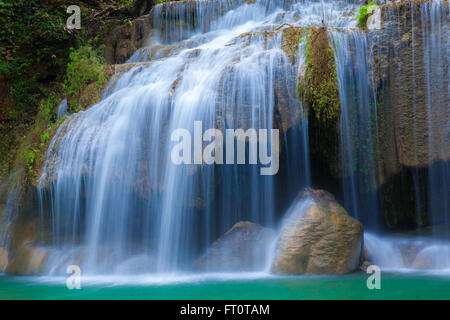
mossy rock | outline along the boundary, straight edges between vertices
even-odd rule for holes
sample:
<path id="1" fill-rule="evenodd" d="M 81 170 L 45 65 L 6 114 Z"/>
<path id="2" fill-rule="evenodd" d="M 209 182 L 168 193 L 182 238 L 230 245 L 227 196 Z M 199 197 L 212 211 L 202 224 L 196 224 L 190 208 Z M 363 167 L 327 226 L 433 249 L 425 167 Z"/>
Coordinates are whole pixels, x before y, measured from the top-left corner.
<path id="1" fill-rule="evenodd" d="M 298 97 L 307 104 L 318 120 L 322 122 L 334 121 L 340 116 L 340 103 L 335 58 L 334 53 L 329 41 L 327 28 L 322 27 L 315 29 L 311 29 L 311 32 L 307 40 L 305 58 L 305 63 L 304 74 L 301 74 L 298 82 Z"/>
<path id="2" fill-rule="evenodd" d="M 341 169 L 339 145 L 339 131 L 340 103 L 335 58 L 326 27 L 311 28 L 306 39 L 306 44 L 305 61 L 302 67 L 302 71 L 299 76 L 297 87 L 297 93 L 298 97 L 302 102 L 308 118 L 309 142 L 311 157 L 312 160 L 317 162 L 328 171 L 331 176 L 335 178 L 340 178 L 341 174 Z"/>
<path id="3" fill-rule="evenodd" d="M 295 59 L 298 55 L 298 49 L 300 41 L 306 41 L 308 35 L 311 28 L 305 27 L 292 27 L 294 26 L 283 29 L 282 49 L 286 55 L 291 61 L 291 63 L 295 63 Z"/>

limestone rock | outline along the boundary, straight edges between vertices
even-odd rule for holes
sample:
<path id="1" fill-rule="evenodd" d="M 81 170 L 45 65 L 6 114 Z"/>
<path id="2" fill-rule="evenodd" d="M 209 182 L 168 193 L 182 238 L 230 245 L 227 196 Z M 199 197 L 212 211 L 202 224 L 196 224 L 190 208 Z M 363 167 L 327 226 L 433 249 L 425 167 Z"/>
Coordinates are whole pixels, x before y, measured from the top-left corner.
<path id="1" fill-rule="evenodd" d="M 123 24 L 118 26 L 109 33 L 106 42 L 109 49 L 106 53 L 107 61 L 111 63 L 124 63 L 136 50 L 144 45 L 147 39 L 151 37 L 152 31 L 152 15 L 148 14 L 135 19 L 129 24 Z"/>
<path id="2" fill-rule="evenodd" d="M 0 248 L 0 273 L 4 271 L 8 263 L 8 251 L 5 249 L 4 248 Z"/>
<path id="3" fill-rule="evenodd" d="M 367 261 L 365 261 L 361 264 L 359 268 L 360 268 L 361 271 L 367 272 L 367 270 L 372 264 L 373 266 L 373 263 L 369 261 L 365 260 Z"/>
<path id="4" fill-rule="evenodd" d="M 436 244 L 426 247 L 419 252 L 413 262 L 413 267 L 417 269 L 446 269 L 450 264 L 450 249 L 447 244 L 440 244 L 436 243 Z"/>
<path id="5" fill-rule="evenodd" d="M 278 274 L 344 274 L 357 269 L 361 262 L 363 251 L 363 227 L 361 223 L 347 214 L 344 208 L 335 201 L 334 196 L 323 190 L 304 189 L 300 194 L 290 209 L 276 247 L 276 255 L 272 267 L 272 272 Z"/>
<path id="6" fill-rule="evenodd" d="M 435 3 L 443 17 L 430 19 L 429 13 L 425 13 L 423 1 L 412 2 L 404 1 L 384 4 L 381 11 L 381 29 L 368 32 L 374 54 L 373 68 L 375 89 L 377 90 L 378 149 L 376 158 L 379 163 L 378 185 L 381 189 L 381 196 L 385 223 L 390 228 L 407 228 L 412 225 L 420 227 L 445 221 L 444 215 L 431 217 L 429 210 L 428 199 L 432 199 L 435 195 L 427 195 L 426 187 L 422 192 L 424 197 L 417 197 L 417 186 L 427 185 L 429 167 L 441 163 L 444 167 L 450 160 L 450 136 L 448 131 L 450 118 L 448 111 L 449 95 L 448 53 L 441 44 L 447 43 L 449 34 L 445 27 L 445 16 L 448 12 L 448 3 L 444 2 Z M 430 30 L 441 30 L 446 30 L 429 36 Z"/>
<path id="7" fill-rule="evenodd" d="M 12 256 L 6 268 L 6 272 L 10 274 L 27 275 L 39 275 L 44 272 L 44 268 L 49 256 L 49 252 L 45 249 L 33 245 L 32 242 L 26 242 L 21 245 L 16 251 L 13 257 Z"/>

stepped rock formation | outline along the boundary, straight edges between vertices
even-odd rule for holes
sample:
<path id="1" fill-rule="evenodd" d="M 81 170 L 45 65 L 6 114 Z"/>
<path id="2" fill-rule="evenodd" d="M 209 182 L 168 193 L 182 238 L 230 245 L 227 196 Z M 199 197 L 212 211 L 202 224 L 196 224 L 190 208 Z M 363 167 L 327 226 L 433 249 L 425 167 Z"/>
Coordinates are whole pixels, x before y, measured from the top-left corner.
<path id="1" fill-rule="evenodd" d="M 41 251 L 35 242 L 80 254 L 51 257 L 62 266 L 83 257 L 83 268 L 94 274 L 108 272 L 124 261 L 133 264 L 133 254 L 145 256 L 138 269 L 143 272 L 166 272 L 192 265 L 199 253 L 208 251 L 196 264 L 203 270 L 253 270 L 262 264 L 245 259 L 270 242 L 267 230 L 261 226 L 275 226 L 300 188 L 312 185 L 332 191 L 350 214 L 371 228 L 410 228 L 437 223 L 448 224 L 450 191 L 448 165 L 450 150 L 448 55 L 448 1 L 405 1 L 382 5 L 382 28 L 378 30 L 357 30 L 355 15 L 359 6 L 350 1 L 258 1 L 205 0 L 172 2 L 157 5 L 148 13 L 150 2 L 142 3 L 142 16 L 113 30 L 107 42 L 110 81 L 102 95 L 91 83 L 79 98 L 85 110 L 67 116 L 52 140 L 45 160 L 31 185 L 25 187 L 24 196 L 14 216 L 0 215 L 0 256 L 0 270 L 10 260 L 7 271 L 13 273 L 38 273 L 52 253 Z M 295 221 L 286 225 L 279 242 L 279 253 L 272 268 L 279 274 L 318 273 L 347 273 L 358 267 L 362 244 L 362 225 L 347 214 L 331 195 L 323 191 L 308 191 L 298 198 L 291 209 Z M 203 121 L 205 128 L 280 129 L 280 172 L 274 177 L 259 177 L 259 166 L 235 165 L 199 165 L 175 166 L 170 160 L 171 132 L 179 128 L 191 129 L 193 121 Z M 315 30 L 320 30 L 321 47 L 334 51 L 334 62 L 329 53 L 328 71 L 335 69 L 339 88 L 340 112 L 329 127 L 314 124 L 297 95 L 297 81 L 307 69 L 305 38 Z M 207 250 L 209 245 L 237 221 L 253 221 L 238 223 Z M 300 217 L 300 206 L 312 205 Z"/>
<path id="2" fill-rule="evenodd" d="M 330 193 L 322 190 L 312 190 L 308 189 L 301 192 L 289 211 L 277 243 L 275 257 L 272 267 L 272 272 L 278 274 L 344 274 L 356 270 L 362 261 L 363 251 L 363 227 L 360 222 L 348 215 L 344 208 L 338 204 Z"/>

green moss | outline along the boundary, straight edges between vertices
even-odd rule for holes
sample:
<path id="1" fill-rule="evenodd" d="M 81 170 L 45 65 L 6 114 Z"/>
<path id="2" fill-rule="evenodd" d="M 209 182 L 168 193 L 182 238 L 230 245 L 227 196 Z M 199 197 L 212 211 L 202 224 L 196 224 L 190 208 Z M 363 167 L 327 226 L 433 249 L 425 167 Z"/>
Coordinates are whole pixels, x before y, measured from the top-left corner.
<path id="1" fill-rule="evenodd" d="M 125 6 L 130 6 L 134 4 L 135 0 L 118 0 L 117 2 L 122 5 Z"/>
<path id="2" fill-rule="evenodd" d="M 83 89 L 89 84 L 95 81 L 100 89 L 107 80 L 103 70 L 103 59 L 99 53 L 102 48 L 95 49 L 89 45 L 85 45 L 75 50 L 72 48 L 70 55 L 70 61 L 67 66 L 67 73 L 64 81 L 63 88 L 64 95 L 67 97 L 68 104 L 72 111 L 78 111 L 80 107 L 79 99 Z"/>
<path id="3" fill-rule="evenodd" d="M 50 91 L 45 98 L 42 99 L 39 104 L 39 111 L 33 123 L 29 126 L 27 135 L 25 135 L 20 143 L 13 167 L 11 171 L 14 172 L 24 171 L 23 183 L 31 183 L 35 176 L 39 174 L 36 169 L 43 163 L 42 158 L 45 154 L 50 141 L 61 121 L 56 121 L 56 109 L 61 99 L 61 94 L 60 90 L 56 89 L 54 91 Z"/>
<path id="4" fill-rule="evenodd" d="M 76 111 L 98 102 L 108 79 L 115 69 L 104 65 L 102 57 L 105 50 L 102 45 L 114 28 L 122 22 L 129 24 L 131 18 L 127 10 L 122 10 L 117 4 L 130 6 L 135 0 L 87 1 L 81 0 L 76 3 L 82 9 L 82 30 L 73 30 L 69 32 L 66 28 L 66 22 L 68 15 L 65 9 L 74 2 L 67 0 L 50 1 L 30 0 L 0 0 L 0 77 L 0 179 L 5 179 L 10 175 L 14 176 L 15 185 L 25 184 L 39 172 L 49 144 L 61 121 L 56 122 L 56 108 L 64 96 L 68 97 L 69 111 Z M 98 14 L 109 14 L 107 7 L 117 8 L 118 15 L 111 19 L 98 18 Z"/>
<path id="5" fill-rule="evenodd" d="M 286 55 L 286 56 L 290 58 L 292 63 L 295 63 L 295 59 L 298 54 L 298 47 L 301 42 L 305 42 L 308 37 L 309 33 L 309 29 L 302 27 L 289 27 L 283 30 L 283 35 L 282 48 Z"/>
<path id="6" fill-rule="evenodd" d="M 65 22 L 67 18 L 66 8 L 71 3 L 67 0 L 44 2 L 37 0 L 16 0 L 14 1 L 0 1 L 0 44 L 0 74 L 4 76 L 10 86 L 9 91 L 14 100 L 14 107 L 9 112 L 9 117 L 13 119 L 23 119 L 35 115 L 33 107 L 36 107 L 40 99 L 40 89 L 52 79 L 63 73 L 68 56 L 66 47 L 74 42 L 74 36 L 69 34 L 65 28 Z"/>
<path id="7" fill-rule="evenodd" d="M 299 99 L 305 102 L 312 111 L 317 119 L 324 122 L 335 119 L 340 115 L 340 103 L 335 61 L 334 53 L 329 43 L 328 36 L 326 28 L 313 29 L 307 40 L 305 56 L 305 68 L 304 73 L 298 82 L 297 90 Z"/>
<path id="8" fill-rule="evenodd" d="M 324 27 L 312 29 L 306 41 L 305 52 L 305 60 L 298 81 L 297 89 L 298 97 L 303 103 L 304 107 L 304 112 L 307 113 L 309 138 L 309 145 L 311 160 L 314 166 L 321 169 L 325 175 L 329 175 L 332 177 L 339 177 L 340 172 L 339 141 L 339 127 L 340 105 L 337 77 L 334 53 L 330 45 L 327 29 Z"/>
<path id="9" fill-rule="evenodd" d="M 369 17 L 370 16 L 377 5 L 375 2 L 371 2 L 359 8 L 358 17 L 358 26 L 361 28 L 365 28 Z"/>

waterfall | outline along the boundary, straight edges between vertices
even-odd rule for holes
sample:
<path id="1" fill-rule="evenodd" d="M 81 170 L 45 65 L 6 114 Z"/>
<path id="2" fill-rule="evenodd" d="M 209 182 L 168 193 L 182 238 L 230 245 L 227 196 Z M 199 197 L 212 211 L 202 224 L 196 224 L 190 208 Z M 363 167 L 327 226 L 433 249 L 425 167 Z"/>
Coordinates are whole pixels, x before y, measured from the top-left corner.
<path id="1" fill-rule="evenodd" d="M 448 131 L 450 104 L 448 91 L 449 79 L 449 48 L 449 32 L 448 28 L 449 16 L 448 2 L 435 0 L 427 2 L 403 4 L 400 8 L 393 6 L 386 7 L 383 12 L 385 22 L 382 30 L 371 34 L 371 44 L 378 49 L 373 53 L 379 56 L 378 67 L 382 80 L 378 92 L 383 100 L 382 116 L 386 119 L 382 131 L 392 130 L 385 128 L 393 126 L 396 130 L 384 136 L 383 140 L 394 139 L 387 148 L 391 154 L 380 155 L 384 162 L 390 162 L 389 158 L 395 151 L 398 162 L 397 168 L 389 168 L 389 171 L 401 169 L 404 182 L 400 183 L 397 198 L 409 206 L 409 210 L 415 212 L 415 223 L 420 226 L 432 224 L 448 224 L 450 187 L 448 183 L 449 179 L 448 162 L 450 158 L 450 143 Z M 400 195 L 410 193 L 408 184 L 413 187 L 414 198 L 412 201 Z M 388 67 L 383 60 L 391 62 Z M 399 207 L 393 209 L 399 211 Z"/>
<path id="2" fill-rule="evenodd" d="M 368 259 L 373 263 L 379 266 L 385 270 L 397 270 L 410 271 L 425 270 L 442 272 L 446 272 L 450 271 L 450 247 L 447 241 L 437 241 L 429 237 L 418 237 L 411 236 L 407 237 L 391 236 L 382 236 L 366 232 L 364 241 L 368 254 Z"/>
<path id="3" fill-rule="evenodd" d="M 14 224 L 17 218 L 19 212 L 21 188 L 12 182 L 21 174 L 17 172 L 12 174 L 10 178 L 0 182 L 0 274 L 3 272 L 7 265 L 4 261 L 5 257 L 7 261 L 8 256 L 7 251 L 11 243 L 11 235 L 13 231 Z"/>
<path id="4" fill-rule="evenodd" d="M 336 67 L 340 98 L 341 113 L 340 120 L 340 148 L 342 168 L 344 203 L 345 208 L 358 219 L 370 222 L 378 215 L 378 200 L 375 192 L 377 183 L 376 178 L 376 165 L 375 156 L 377 137 L 377 107 L 373 89 L 372 79 L 370 77 L 370 55 L 366 35 L 358 30 L 333 31 L 330 34 L 335 49 Z"/>
<path id="5" fill-rule="evenodd" d="M 449 75 L 450 43 L 448 25 L 450 12 L 443 2 L 437 0 L 420 5 L 424 56 L 425 62 L 428 130 L 428 139 L 429 157 L 434 160 L 429 169 L 429 181 L 430 207 L 433 223 L 440 222 L 449 225 L 450 203 L 450 176 L 448 156 L 450 149 L 450 99 L 449 90 L 450 86 Z M 450 235 L 447 228 L 447 237 Z"/>
<path id="6" fill-rule="evenodd" d="M 415 211 L 417 225 L 429 225 L 433 227 L 420 229 L 412 236 L 383 237 L 379 234 L 366 234 L 365 241 L 371 261 L 385 268 L 448 270 L 450 266 L 449 223 L 450 188 L 449 163 L 450 142 L 449 127 L 450 98 L 449 91 L 449 40 L 449 2 L 434 0 L 427 2 L 404 4 L 409 7 L 402 12 L 392 5 L 384 9 L 385 23 L 383 30 L 371 34 L 372 45 L 378 48 L 377 54 L 392 62 L 388 69 L 381 64 L 381 73 L 385 72 L 385 82 L 379 90 L 395 90 L 398 96 L 391 96 L 386 103 L 392 109 L 396 119 L 392 122 L 398 131 L 396 136 L 399 161 L 403 167 L 402 180 L 411 182 L 413 192 L 409 193 L 408 187 L 403 182 L 399 189 L 390 191 L 397 193 L 396 198 L 406 204 L 411 201 L 409 197 L 413 195 L 414 206 L 409 207 Z M 381 44 L 390 42 L 392 46 L 387 48 Z M 407 180 L 407 175 L 411 173 L 411 180 Z M 383 116 L 391 117 L 386 111 Z"/>
<path id="7" fill-rule="evenodd" d="M 383 161 L 387 162 L 384 148 L 380 134 L 390 124 L 381 113 L 378 100 L 386 83 L 393 86 L 403 82 L 394 75 L 403 68 L 412 71 L 411 90 L 399 116 L 407 117 L 413 145 L 403 154 L 395 148 L 396 167 L 414 168 L 412 175 L 415 198 L 415 214 L 420 222 L 429 209 L 434 223 L 449 223 L 450 175 L 448 165 L 450 140 L 448 7 L 438 0 L 418 4 L 420 12 L 411 10 L 409 18 L 398 17 L 392 8 L 383 9 L 388 21 L 396 21 L 381 30 L 364 32 L 356 28 L 356 12 L 360 4 L 352 1 L 279 1 L 201 0 L 162 3 L 153 8 L 154 31 L 149 35 L 148 45 L 137 50 L 110 82 L 100 102 L 88 109 L 65 117 L 49 147 L 38 190 L 44 232 L 50 232 L 52 253 L 46 270 L 50 274 L 62 274 L 69 263 L 80 264 L 84 274 L 169 273 L 191 271 L 195 260 L 209 245 L 237 222 L 246 220 L 276 229 L 284 212 L 280 212 L 302 187 L 313 185 L 309 160 L 308 120 L 296 93 L 297 80 L 305 60 L 305 43 L 300 40 L 293 60 L 283 49 L 284 29 L 326 25 L 335 55 L 341 113 L 339 121 L 342 203 L 348 212 L 362 221 L 367 229 L 378 229 L 383 212 L 379 191 L 386 182 Z M 263 164 L 211 164 L 195 157 L 212 139 L 188 146 L 194 163 L 178 165 L 172 161 L 173 150 L 179 141 L 173 141 L 172 134 L 181 128 L 193 137 L 211 130 L 240 129 L 280 129 L 281 155 L 280 177 L 260 174 Z M 405 262 L 399 258 L 404 242 L 370 235 L 365 237 L 374 262 L 389 268 L 405 268 Z M 391 66 L 396 71 L 381 80 L 377 56 L 401 57 L 407 49 L 412 67 Z M 418 240 L 416 256 L 448 252 L 447 241 Z M 402 46 L 405 41 L 400 24 L 405 19 L 412 30 L 410 44 Z M 261 147 L 244 138 L 247 156 Z M 435 268 L 450 265 L 446 256 L 432 263 Z M 380 41 L 393 43 L 393 49 L 380 48 Z M 403 200 L 401 190 L 394 190 L 397 197 Z M 427 133 L 421 131 L 426 123 Z M 274 143 L 269 139 L 267 149 Z"/>
<path id="8" fill-rule="evenodd" d="M 48 150 L 46 163 L 39 187 L 43 219 L 51 224 L 53 246 L 65 252 L 52 257 L 50 273 L 61 273 L 62 261 L 80 261 L 84 273 L 95 274 L 134 272 L 142 265 L 141 271 L 162 273 L 189 270 L 193 261 L 206 247 L 238 221 L 247 220 L 271 227 L 276 224 L 275 176 L 260 176 L 261 165 L 209 164 L 176 165 L 171 160 L 172 149 L 171 134 L 178 129 L 185 129 L 193 136 L 200 131 L 215 128 L 224 132 L 228 129 L 272 129 L 278 120 L 282 123 L 285 144 L 282 152 L 286 157 L 288 183 L 283 182 L 281 192 L 285 196 L 310 183 L 309 175 L 307 125 L 302 108 L 296 97 L 295 88 L 303 57 L 303 45 L 299 44 L 299 54 L 294 63 L 287 57 L 282 48 L 283 29 L 286 23 L 299 27 L 312 21 L 298 14 L 307 9 L 319 19 L 342 25 L 345 19 L 333 20 L 338 13 L 326 15 L 331 7 L 322 3 L 302 2 L 291 5 L 271 1 L 254 4 L 222 1 L 195 1 L 184 3 L 170 3 L 156 6 L 154 13 L 162 20 L 155 19 L 159 31 L 150 47 L 141 48 L 127 63 L 137 63 L 109 87 L 102 100 L 90 109 L 67 117 L 59 129 Z M 344 2 L 339 2 L 339 10 L 343 11 L 353 7 Z M 201 121 L 201 128 L 194 126 L 195 121 Z M 350 16 L 347 24 L 355 24 Z"/>
<path id="9" fill-rule="evenodd" d="M 62 100 L 58 107 L 57 114 L 57 120 L 59 120 L 68 113 L 68 108 L 67 99 L 63 99 L 65 100 Z"/>

